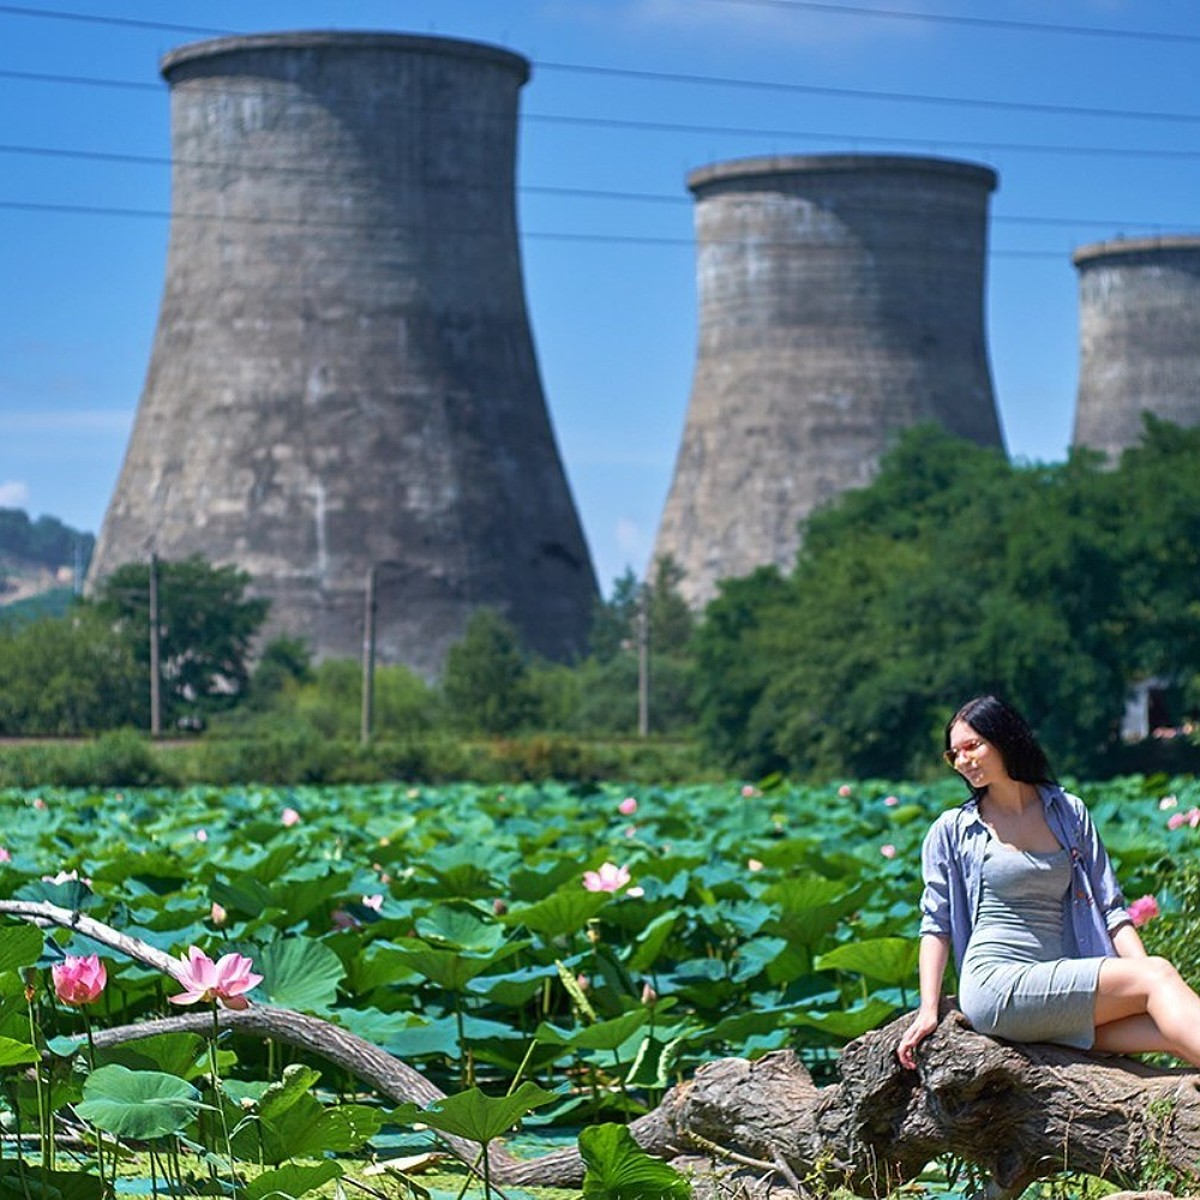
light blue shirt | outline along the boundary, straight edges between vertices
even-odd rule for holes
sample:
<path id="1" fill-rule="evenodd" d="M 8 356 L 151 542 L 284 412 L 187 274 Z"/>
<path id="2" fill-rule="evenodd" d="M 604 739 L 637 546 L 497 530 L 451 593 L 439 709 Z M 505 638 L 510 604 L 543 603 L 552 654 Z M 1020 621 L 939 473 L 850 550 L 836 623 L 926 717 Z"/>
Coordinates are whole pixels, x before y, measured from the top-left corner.
<path id="1" fill-rule="evenodd" d="M 1072 885 L 1064 897 L 1064 929 L 1073 935 L 1075 945 L 1063 947 L 1067 957 L 1115 956 L 1111 933 L 1130 920 L 1105 847 L 1083 802 L 1055 785 L 1038 785 L 1049 829 L 1071 856 Z M 977 915 L 981 892 L 984 851 L 990 834 L 979 813 L 975 798 L 942 814 L 931 827 L 922 846 L 923 886 L 920 933 L 949 937 L 952 944 L 956 966 L 959 970 Z"/>

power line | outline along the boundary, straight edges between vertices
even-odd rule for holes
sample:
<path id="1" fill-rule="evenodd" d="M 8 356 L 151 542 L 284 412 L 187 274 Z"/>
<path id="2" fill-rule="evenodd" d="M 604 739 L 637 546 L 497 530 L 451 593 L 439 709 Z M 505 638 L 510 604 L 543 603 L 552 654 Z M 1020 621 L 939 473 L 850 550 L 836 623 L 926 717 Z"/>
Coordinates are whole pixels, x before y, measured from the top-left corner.
<path id="1" fill-rule="evenodd" d="M 1023 112 L 1049 115 L 1164 122 L 1179 124 L 1200 124 L 1200 114 L 1147 110 L 1138 110 L 975 97 L 938 96 L 934 94 L 839 87 L 824 85 L 594 65 L 533 60 L 532 65 L 540 70 L 662 83 L 777 92 L 800 95 L 819 95 L 868 101 L 897 102 L 981 110 Z M 78 75 L 58 74 L 1 69 L 0 77 L 30 82 L 143 90 L 160 92 L 162 84 Z M 255 88 L 233 89 L 226 86 L 206 89 L 222 94 L 256 94 Z"/>
<path id="2" fill-rule="evenodd" d="M 574 63 L 563 63 L 534 60 L 536 69 L 679 84 L 714 86 L 746 90 L 762 90 L 807 95 L 824 95 L 856 99 L 964 107 L 978 109 L 1033 112 L 1042 114 L 1142 120 L 1156 120 L 1180 123 L 1200 123 L 1200 114 L 1161 112 L 982 98 L 940 96 L 928 94 L 838 87 L 782 81 L 759 80 L 678 72 L 657 71 Z"/>
<path id="3" fill-rule="evenodd" d="M 368 227 L 341 221 L 323 221 L 309 217 L 290 219 L 270 217 L 234 217 L 218 214 L 206 214 L 130 208 L 117 206 L 66 204 L 0 199 L 0 210 L 179 221 L 196 221 L 334 230 L 353 230 Z M 523 230 L 520 235 L 524 240 L 614 244 L 696 247 L 696 239 L 689 237 L 594 233 L 589 232 Z M 1051 218 L 1014 216 L 1009 218 L 998 217 L 993 220 L 1022 224 L 1067 227 L 1089 224 L 1144 229 L 1161 229 L 1163 223 L 1091 221 L 1072 218 Z M 1064 251 L 1000 250 L 988 248 L 991 257 L 1047 257 L 1062 258 Z M 447 236 L 466 236 L 474 231 L 466 229 L 436 231 Z M 706 240 L 705 245 L 740 244 L 740 239 L 727 240 Z M 1172 225 L 1172 234 L 1186 231 Z M 831 248 L 831 252 L 841 253 L 840 249 Z"/>
<path id="4" fill-rule="evenodd" d="M 1105 157 L 1156 158 L 1200 158 L 1200 150 L 1037 143 L 995 142 L 976 139 L 960 140 L 937 137 L 912 137 L 834 133 L 806 130 L 769 129 L 757 127 L 704 125 L 700 124 L 526 112 L 521 115 L 522 122 L 601 127 L 638 131 L 747 137 L 808 139 L 847 144 L 865 143 L 929 148 L 933 146 L 964 150 L 1018 152 Z"/>
<path id="5" fill-rule="evenodd" d="M 1200 35 L 1169 31 L 1067 24 L 878 8 L 818 2 L 814 0 L 709 0 L 709 2 L 773 8 L 782 10 L 954 26 L 1024 33 L 1155 41 L 1165 43 L 1195 44 L 1200 41 Z M 240 36 L 246 31 L 30 7 L 0 3 L 0 14 L 98 24 L 111 26 L 218 36 Z"/>
<path id="6" fill-rule="evenodd" d="M 1200 43 L 1200 35 L 1179 32 L 1077 25 L 889 9 L 868 8 L 863 6 L 822 3 L 815 0 L 708 0 L 713 2 L 836 15 L 888 19 L 892 20 L 1026 33 L 1153 41 L 1167 43 L 1192 44 Z"/>
<path id="7" fill-rule="evenodd" d="M 693 207 L 695 202 L 687 195 L 575 187 L 559 185 L 524 184 L 517 187 L 518 193 L 579 199 L 653 203 Z M 73 149 L 0 144 L 0 154 L 15 154 L 166 167 L 173 162 L 169 156 L 136 155 Z M 1009 214 L 992 214 L 990 222 L 1064 227 L 1087 226 L 1144 229 L 1164 228 L 1164 222 L 1126 219 Z M 182 159 L 175 164 L 195 168 L 224 169 L 236 166 L 250 174 L 321 177 L 327 173 L 321 167 L 281 167 L 270 165 Z M 184 219 L 227 219 L 244 222 L 292 224 L 275 218 L 224 218 L 199 214 L 183 214 L 152 210 L 114 209 L 109 215 L 140 215 L 163 219 L 175 216 Z M 374 182 L 395 182 L 400 178 L 383 173 L 372 177 Z M 879 205 L 852 206 L 867 211 L 883 211 Z M 356 228 L 352 223 L 330 222 L 331 227 Z M 294 223 L 309 224 L 304 218 Z M 26 203 L 11 200 L 11 205 Z M 1173 230 L 1180 232 L 1180 227 L 1172 225 Z M 495 185 L 478 185 L 489 188 Z"/>
<path id="8" fill-rule="evenodd" d="M 718 136 L 819 141 L 845 146 L 862 144 L 921 148 L 930 153 L 947 150 L 1043 154 L 1062 156 L 1173 160 L 1200 160 L 1200 150 L 1175 147 L 1167 148 L 1056 143 L 1035 143 L 886 135 L 848 134 L 806 129 L 785 129 L 748 126 L 733 126 L 532 112 L 520 113 L 522 123 L 558 125 L 655 133 L 680 133 L 707 137 Z M 95 153 L 95 157 L 119 161 L 155 163 L 172 161 L 164 157 Z M 455 110 L 438 108 L 413 110 L 427 113 L 452 114 Z M 22 152 L 53 154 L 58 151 L 25 147 Z M 115 84 L 114 86 L 137 86 L 160 91 L 158 85 Z M 77 151 L 78 156 L 87 157 L 89 152 Z"/>
<path id="9" fill-rule="evenodd" d="M 129 18 L 71 12 L 5 4 L 0 4 L 0 14 L 51 19 L 170 32 L 190 33 L 210 35 L 232 35 L 237 31 Z"/>

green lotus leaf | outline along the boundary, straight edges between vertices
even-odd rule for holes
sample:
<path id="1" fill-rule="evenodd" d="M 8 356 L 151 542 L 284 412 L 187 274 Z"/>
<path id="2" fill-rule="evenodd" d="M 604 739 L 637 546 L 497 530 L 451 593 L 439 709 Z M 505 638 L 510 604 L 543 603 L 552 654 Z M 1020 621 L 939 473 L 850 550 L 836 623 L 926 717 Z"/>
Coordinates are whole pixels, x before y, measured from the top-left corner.
<path id="1" fill-rule="evenodd" d="M 448 948 L 482 954 L 488 954 L 496 950 L 506 938 L 505 928 L 493 919 L 486 919 L 474 910 L 441 905 L 425 916 L 417 919 L 415 926 L 418 936 L 431 942 L 444 944 Z"/>
<path id="2" fill-rule="evenodd" d="M 11 1161 L 0 1163 L 0 1199 L 5 1200 L 27 1200 L 44 1196 L 56 1200 L 103 1200 L 106 1194 L 104 1185 L 96 1174 L 85 1171 L 46 1170 L 34 1165 L 14 1166 Z"/>
<path id="3" fill-rule="evenodd" d="M 529 905 L 513 906 L 503 919 L 509 925 L 522 925 L 546 940 L 563 937 L 582 931 L 588 923 L 612 898 L 611 893 L 586 891 L 576 880 L 541 900 Z"/>
<path id="4" fill-rule="evenodd" d="M 261 1118 L 265 1121 L 275 1120 L 291 1108 L 316 1085 L 321 1076 L 319 1071 L 311 1067 L 296 1063 L 285 1067 L 280 1081 L 267 1087 L 259 1101 L 259 1110 Z"/>
<path id="5" fill-rule="evenodd" d="M 865 1004 L 857 1008 L 826 1012 L 795 1012 L 791 1023 L 815 1028 L 841 1039 L 850 1039 L 858 1037 L 878 1027 L 895 1014 L 895 1007 L 877 997 L 871 997 Z"/>
<path id="6" fill-rule="evenodd" d="M 181 1133 L 194 1117 L 201 1105 L 199 1092 L 188 1082 L 176 1076 L 156 1071 L 133 1071 L 117 1063 L 99 1068 L 88 1076 L 83 1086 L 83 1101 L 76 1107 L 80 1116 L 106 1132 L 138 1140 L 151 1139 Z"/>
<path id="7" fill-rule="evenodd" d="M 667 1163 L 646 1153 L 637 1143 L 625 1125 L 603 1124 L 585 1128 L 579 1135 L 579 1149 L 586 1165 L 582 1194 L 585 1200 L 689 1200 L 692 1193 L 691 1185 L 681 1173 Z"/>
<path id="8" fill-rule="evenodd" d="M 262 991 L 271 1003 L 299 1011 L 320 1014 L 328 1012 L 336 1002 L 338 986 L 346 973 L 341 961 L 329 947 L 311 938 L 300 936 L 276 939 L 255 954 L 254 969 L 263 975 Z"/>
<path id="9" fill-rule="evenodd" d="M 43 930 L 34 925 L 24 921 L 18 924 L 7 924 L 0 926 L 0 972 L 16 969 L 34 964 L 42 953 L 44 942 Z"/>
<path id="10" fill-rule="evenodd" d="M 681 915 L 678 909 L 672 909 L 657 916 L 642 932 L 628 959 L 628 967 L 632 972 L 646 972 L 654 965 L 675 927 Z"/>
<path id="11" fill-rule="evenodd" d="M 507 1131 L 528 1112 L 557 1098 L 557 1094 L 526 1080 L 512 1093 L 496 1097 L 488 1096 L 476 1087 L 434 1102 L 421 1113 L 420 1121 L 439 1131 L 459 1136 L 484 1145 Z"/>
<path id="12" fill-rule="evenodd" d="M 0 1037 L 0 1067 L 5 1067 L 36 1062 L 40 1061 L 40 1054 L 36 1047 L 26 1042 L 6 1037 Z M 78 1049 L 78 1043 L 75 1043 L 74 1049 Z"/>
<path id="13" fill-rule="evenodd" d="M 240 1194 L 244 1200 L 267 1200 L 271 1197 L 299 1197 L 322 1186 L 326 1183 L 343 1175 L 343 1168 L 335 1161 L 327 1160 L 317 1164 L 309 1165 L 289 1163 L 264 1171 L 246 1183 Z"/>
<path id="14" fill-rule="evenodd" d="M 815 970 L 844 970 L 858 973 L 892 986 L 898 986 L 916 980 L 919 945 L 917 938 L 882 937 L 847 943 L 817 957 L 814 963 Z"/>

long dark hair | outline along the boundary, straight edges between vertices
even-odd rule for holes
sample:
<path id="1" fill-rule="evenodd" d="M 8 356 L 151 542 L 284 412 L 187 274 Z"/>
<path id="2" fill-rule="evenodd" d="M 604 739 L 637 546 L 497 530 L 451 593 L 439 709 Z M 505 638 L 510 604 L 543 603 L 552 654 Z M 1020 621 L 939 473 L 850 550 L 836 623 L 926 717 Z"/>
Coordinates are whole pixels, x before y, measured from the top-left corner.
<path id="1" fill-rule="evenodd" d="M 1025 718 L 1013 707 L 994 695 L 986 694 L 971 699 L 958 710 L 946 725 L 944 739 L 946 751 L 951 747 L 951 729 L 959 721 L 964 722 L 999 751 L 1007 773 L 1014 780 L 1030 783 L 1055 783 L 1046 755 Z"/>

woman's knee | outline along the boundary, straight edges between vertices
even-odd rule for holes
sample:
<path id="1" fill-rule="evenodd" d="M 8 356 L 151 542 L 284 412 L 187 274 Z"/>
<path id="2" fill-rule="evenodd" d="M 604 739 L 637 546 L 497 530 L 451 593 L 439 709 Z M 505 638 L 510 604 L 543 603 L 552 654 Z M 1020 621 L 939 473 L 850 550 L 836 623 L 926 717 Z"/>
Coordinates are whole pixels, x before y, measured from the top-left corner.
<path id="1" fill-rule="evenodd" d="M 1148 987 L 1151 991 L 1163 988 L 1174 988 L 1182 983 L 1182 978 L 1173 964 L 1166 958 L 1159 956 L 1149 956 L 1144 961 Z"/>

